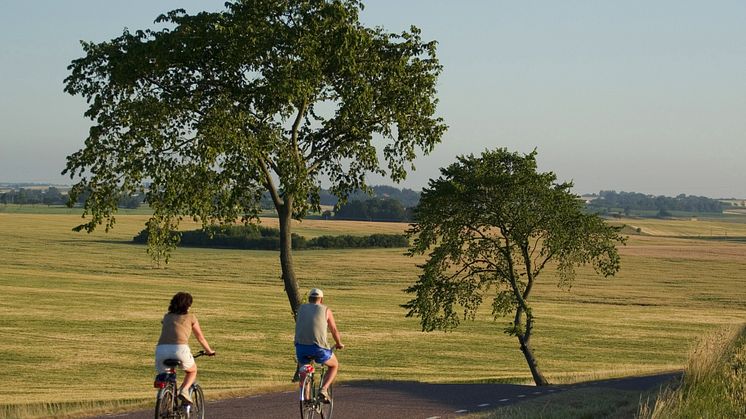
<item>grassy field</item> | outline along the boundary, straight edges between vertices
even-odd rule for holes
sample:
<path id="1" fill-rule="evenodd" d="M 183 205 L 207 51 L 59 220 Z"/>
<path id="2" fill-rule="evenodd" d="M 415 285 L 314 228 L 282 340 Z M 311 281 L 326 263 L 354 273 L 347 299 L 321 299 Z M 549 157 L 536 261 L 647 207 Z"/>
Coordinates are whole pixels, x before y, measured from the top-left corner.
<path id="1" fill-rule="evenodd" d="M 80 412 L 152 404 L 152 355 L 162 316 L 174 291 L 187 290 L 195 296 L 193 310 L 219 357 L 199 361 L 200 377 L 209 399 L 289 388 L 293 368 L 292 320 L 281 283 L 277 252 L 185 248 L 176 250 L 168 267 L 154 267 L 143 247 L 128 243 L 143 226 L 146 215 L 121 215 L 113 232 L 88 234 L 70 232 L 81 220 L 73 214 L 31 214 L 0 212 L 0 354 L 4 387 L 0 416 L 33 416 L 36 412 Z M 642 235 L 633 235 L 622 250 L 622 272 L 613 279 L 598 279 L 589 271 L 582 271 L 571 291 L 559 290 L 550 274 L 540 279 L 535 296 L 536 327 L 534 345 L 543 373 L 555 383 L 683 369 L 694 338 L 721 325 L 743 323 L 746 315 L 746 243 L 698 240 L 697 236 L 721 236 L 717 229 L 727 230 L 731 236 L 746 236 L 746 216 L 710 221 L 633 220 Z M 409 299 L 402 291 L 417 278 L 416 260 L 402 255 L 402 249 L 296 251 L 296 269 L 302 288 L 323 287 L 348 347 L 341 355 L 340 380 L 390 379 L 435 382 L 530 382 L 530 375 L 515 340 L 500 332 L 507 320 L 492 321 L 487 306 L 476 322 L 466 322 L 453 333 L 421 333 L 417 319 L 406 319 L 400 305 Z M 343 222 L 308 220 L 295 226 L 301 235 L 393 233 L 404 231 L 406 224 Z M 274 225 L 277 220 L 265 219 L 265 225 Z"/>

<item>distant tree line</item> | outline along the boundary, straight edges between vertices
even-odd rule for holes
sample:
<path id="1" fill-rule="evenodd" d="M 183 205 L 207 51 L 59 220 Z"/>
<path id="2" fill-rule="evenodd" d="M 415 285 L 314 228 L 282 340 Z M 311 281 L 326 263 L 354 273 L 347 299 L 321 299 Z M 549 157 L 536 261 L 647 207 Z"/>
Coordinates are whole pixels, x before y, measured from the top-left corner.
<path id="1" fill-rule="evenodd" d="M 717 200 L 705 197 L 681 194 L 675 197 L 657 196 L 631 192 L 601 191 L 596 199 L 589 202 L 587 206 L 589 210 L 600 212 L 604 212 L 616 210 L 622 210 L 626 215 L 634 211 L 658 211 L 659 214 L 667 214 L 671 211 L 681 211 L 699 213 L 722 213 L 723 209 L 729 205 Z"/>
<path id="2" fill-rule="evenodd" d="M 333 218 L 348 220 L 383 221 L 411 221 L 411 209 L 419 203 L 420 192 L 405 188 L 401 189 L 392 186 L 380 185 L 371 187 L 371 194 L 359 190 L 350 194 L 346 203 L 341 205 L 337 212 L 343 214 L 338 217 L 330 211 L 326 211 L 324 215 L 325 220 Z M 328 190 L 322 188 L 319 193 L 320 204 L 326 206 L 337 206 L 339 199 Z M 274 204 L 269 194 L 265 192 L 260 201 L 261 208 L 265 210 L 274 210 Z"/>
<path id="3" fill-rule="evenodd" d="M 341 206 L 334 214 L 333 218 L 343 220 L 385 221 L 397 222 L 406 221 L 411 221 L 412 217 L 412 208 L 405 208 L 400 201 L 390 198 L 376 198 L 378 197 L 364 200 L 351 200 Z"/>
<path id="4" fill-rule="evenodd" d="M 420 192 L 405 188 L 401 189 L 391 186 L 383 185 L 371 186 L 372 194 L 370 195 L 362 191 L 358 191 L 353 193 L 348 197 L 348 201 L 363 201 L 375 198 L 384 199 L 389 199 L 397 201 L 405 208 L 411 208 L 418 205 L 420 197 Z M 321 205 L 337 205 L 338 199 L 328 191 L 322 189 L 320 196 L 320 201 Z"/>
<path id="5" fill-rule="evenodd" d="M 399 189 L 389 186 L 382 185 L 372 187 L 373 196 L 360 191 L 353 193 L 346 203 L 342 205 L 333 216 L 331 211 L 326 213 L 324 218 L 332 218 L 346 220 L 385 221 L 410 221 L 412 217 L 412 208 L 416 206 L 419 201 L 419 193 L 410 189 Z M 21 188 L 0 194 L 0 204 L 41 205 L 67 205 L 68 197 L 67 193 L 55 187 L 43 188 Z M 145 193 L 140 194 L 121 196 L 118 203 L 118 208 L 137 208 L 145 202 Z M 322 205 L 337 205 L 337 198 L 327 191 L 322 189 L 320 195 Z M 265 209 L 275 209 L 269 194 L 264 195 L 261 201 L 261 207 Z M 77 198 L 77 203 L 82 205 L 91 193 L 83 193 Z"/>
<path id="6" fill-rule="evenodd" d="M 238 226 L 211 226 L 203 229 L 181 232 L 179 246 L 192 247 L 223 248 L 258 250 L 280 250 L 280 231 L 275 228 L 252 225 L 240 225 Z M 292 248 L 296 250 L 312 249 L 373 248 L 389 248 L 406 247 L 410 244 L 404 234 L 375 234 L 367 236 L 353 236 L 349 235 L 333 236 L 324 236 L 308 239 L 297 234 L 292 234 Z M 144 229 L 132 240 L 136 243 L 143 244 L 147 243 L 148 230 Z"/>
<path id="7" fill-rule="evenodd" d="M 32 205 L 66 205 L 68 201 L 68 195 L 55 187 L 49 187 L 48 189 L 32 188 L 34 189 L 22 188 L 17 190 L 13 190 L 0 194 L 0 203 L 5 204 Z M 118 208 L 137 208 L 144 202 L 145 198 L 144 194 L 120 196 L 118 203 Z M 84 193 L 78 197 L 77 203 L 81 205 L 90 194 Z"/>
<path id="8" fill-rule="evenodd" d="M 421 193 L 410 189 L 400 189 L 390 186 L 380 185 L 372 187 L 372 196 L 360 191 L 353 193 L 347 201 L 338 208 L 336 212 L 325 211 L 322 218 L 329 219 L 373 221 L 412 222 L 413 208 L 417 206 Z M 711 198 L 681 194 L 675 197 L 657 196 L 631 192 L 602 191 L 586 205 L 589 211 L 598 213 L 623 212 L 628 215 L 635 211 L 657 211 L 659 215 L 670 215 L 670 211 L 677 211 L 699 213 L 720 213 L 730 205 Z M 0 194 L 0 204 L 41 205 L 67 205 L 68 196 L 66 192 L 53 186 L 46 189 L 37 187 L 31 188 L 22 187 Z M 118 207 L 134 209 L 145 203 L 145 193 L 119 197 Z M 322 189 L 320 195 L 321 205 L 334 205 L 338 203 L 337 198 L 326 190 Z M 267 195 L 262 201 L 262 208 L 275 209 L 271 200 Z M 77 203 L 82 204 L 89 194 L 85 193 L 78 197 Z"/>
<path id="9" fill-rule="evenodd" d="M 23 188 L 9 191 L 0 195 L 0 203 L 7 204 L 13 204 L 28 205 L 32 204 L 55 205 L 60 205 L 65 203 L 67 199 L 67 195 L 62 193 L 57 187 L 50 187 L 47 189 L 32 188 L 34 189 Z"/>

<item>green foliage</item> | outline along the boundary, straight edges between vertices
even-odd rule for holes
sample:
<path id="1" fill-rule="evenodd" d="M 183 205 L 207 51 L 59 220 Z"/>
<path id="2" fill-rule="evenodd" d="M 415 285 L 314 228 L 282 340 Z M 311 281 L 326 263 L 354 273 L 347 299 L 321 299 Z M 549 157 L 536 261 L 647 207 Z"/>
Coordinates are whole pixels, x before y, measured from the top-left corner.
<path id="1" fill-rule="evenodd" d="M 189 247 L 197 247 L 243 249 L 268 250 L 280 250 L 280 233 L 278 229 L 249 224 L 237 226 L 208 226 L 201 229 L 174 233 L 178 240 L 178 245 Z M 306 238 L 296 234 L 292 234 L 292 248 L 297 249 L 307 248 Z M 145 229 L 133 238 L 133 242 L 143 244 L 148 242 L 149 230 Z"/>
<path id="2" fill-rule="evenodd" d="M 405 209 L 399 201 L 388 198 L 372 198 L 364 200 L 351 200 L 341 205 L 334 215 L 334 219 L 351 220 L 378 221 L 403 221 L 407 220 L 409 215 Z"/>
<path id="3" fill-rule="evenodd" d="M 535 151 L 524 156 L 501 149 L 475 156 L 458 157 L 457 162 L 442 170 L 442 177 L 431 181 L 423 191 L 419 205 L 415 210 L 415 225 L 407 232 L 415 238 L 410 255 L 429 253 L 417 282 L 405 291 L 416 296 L 402 307 L 408 310 L 407 316 L 419 316 L 423 330 L 452 329 L 459 325 L 461 318 L 474 318 L 479 307 L 492 290 L 492 311 L 496 319 L 514 312 L 516 316 L 505 332 L 518 338 L 537 385 L 547 384 L 539 372 L 529 346 L 534 320 L 532 309 L 528 302 L 534 282 L 550 261 L 555 263 L 560 286 L 570 287 L 575 276 L 576 267 L 590 263 L 602 276 L 614 275 L 621 266 L 615 244 L 623 241 L 618 228 L 608 226 L 596 215 L 585 214 L 578 198 L 570 193 L 571 183 L 556 183 L 554 172 L 540 173 L 536 169 Z"/>
<path id="4" fill-rule="evenodd" d="M 280 231 L 275 228 L 258 226 L 251 224 L 238 226 L 209 226 L 199 230 L 185 231 L 174 235 L 180 246 L 190 247 L 266 250 L 280 250 Z M 296 250 L 313 249 L 381 248 L 402 248 L 407 247 L 409 243 L 405 235 L 397 234 L 376 234 L 365 236 L 342 235 L 338 236 L 320 236 L 308 240 L 304 237 L 296 234 L 292 234 L 292 248 Z M 143 244 L 148 242 L 149 230 L 144 229 L 134 237 L 133 242 Z"/>
<path id="5" fill-rule="evenodd" d="M 554 173 L 538 173 L 536 169 L 535 152 L 524 156 L 500 149 L 485 152 L 479 157 L 459 157 L 457 162 L 444 169 L 440 178 L 430 181 L 415 212 L 415 223 L 408 233 L 416 238 L 410 251 L 412 255 L 430 252 L 418 282 L 406 291 L 417 296 L 405 305 L 409 316 L 420 316 L 423 330 L 446 329 L 457 327 L 460 317 L 473 317 L 487 291 L 494 288 L 493 311 L 496 317 L 509 314 L 519 307 L 530 310 L 526 302 L 532 283 L 550 261 L 555 261 L 561 285 L 570 286 L 575 275 L 575 266 L 591 263 L 602 276 L 610 276 L 619 270 L 619 257 L 614 245 L 623 241 L 616 228 L 607 226 L 599 217 L 583 213 L 581 204 L 570 191 L 571 183 L 557 183 Z"/>
<path id="6" fill-rule="evenodd" d="M 184 215 L 208 225 L 256 218 L 264 191 L 268 192 L 278 213 L 302 219 L 310 209 L 318 210 L 320 176 L 332 181 L 331 192 L 343 198 L 353 191 L 366 189 L 366 173 L 388 174 L 395 182 L 404 179 L 417 152 L 429 153 L 445 131 L 442 119 L 435 117 L 435 86 L 441 67 L 435 55 L 436 42 L 423 42 L 416 27 L 398 35 L 362 25 L 358 18 L 362 5 L 358 0 L 324 1 L 300 0 L 241 0 L 226 3 L 226 11 L 191 15 L 177 9 L 157 18 L 168 29 L 125 32 L 119 37 L 103 43 L 83 42 L 84 56 L 71 62 L 64 91 L 84 97 L 89 105 L 85 115 L 94 121 L 83 149 L 69 156 L 65 173 L 80 178 L 69 194 L 72 203 L 85 191 L 90 191 L 84 213 L 92 218 L 80 227 L 90 232 L 100 223 L 112 228 L 119 194 L 145 193 L 154 213 L 149 225 L 151 245 L 168 248 L 174 244 L 168 233 L 176 227 Z M 384 166 L 379 161 L 374 139 L 383 144 Z"/>
<path id="7" fill-rule="evenodd" d="M 338 249 L 353 248 L 403 248 L 409 246 L 409 241 L 405 235 L 397 234 L 374 234 L 367 236 L 354 236 L 350 235 L 332 236 L 319 236 L 308 241 L 308 248 L 334 248 Z"/>

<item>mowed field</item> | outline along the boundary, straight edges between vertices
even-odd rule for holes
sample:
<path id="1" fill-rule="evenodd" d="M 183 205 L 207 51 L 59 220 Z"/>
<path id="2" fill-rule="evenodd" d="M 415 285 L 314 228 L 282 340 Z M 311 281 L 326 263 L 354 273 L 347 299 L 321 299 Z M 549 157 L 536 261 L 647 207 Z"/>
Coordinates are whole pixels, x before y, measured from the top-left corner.
<path id="1" fill-rule="evenodd" d="M 112 232 L 75 233 L 70 230 L 81 221 L 78 215 L 0 213 L 0 353 L 3 388 L 0 416 L 34 415 L 34 411 L 71 413 L 152 404 L 153 350 L 170 297 L 177 291 L 190 291 L 195 298 L 193 309 L 218 357 L 199 360 L 199 375 L 208 399 L 292 389 L 293 355 L 293 322 L 282 285 L 277 252 L 187 248 L 175 250 L 168 266 L 155 267 L 143 247 L 129 242 L 143 227 L 147 215 L 121 215 Z M 746 216 L 735 216 L 712 220 L 621 220 L 643 234 L 633 235 L 622 249 L 622 271 L 614 278 L 602 279 L 583 269 L 571 290 L 559 290 L 551 272 L 541 276 L 533 298 L 537 320 L 534 341 L 535 353 L 548 380 L 558 383 L 668 371 L 683 368 L 689 349 L 703 333 L 724 324 L 746 322 L 746 240 L 708 241 L 705 236 L 746 237 Z M 389 379 L 434 382 L 530 382 L 530 375 L 515 339 L 501 333 L 509 319 L 491 320 L 488 301 L 476 321 L 466 321 L 453 332 L 422 333 L 417 319 L 405 318 L 401 305 L 411 298 L 402 291 L 416 280 L 418 258 L 403 256 L 403 249 L 309 251 L 295 252 L 296 271 L 302 288 L 323 287 L 348 347 L 339 354 L 342 364 L 339 380 Z M 297 224 L 295 232 L 310 237 L 325 234 L 402 233 L 407 224 L 342 222 L 308 220 Z M 267 218 L 264 225 L 276 225 L 276 220 Z"/>

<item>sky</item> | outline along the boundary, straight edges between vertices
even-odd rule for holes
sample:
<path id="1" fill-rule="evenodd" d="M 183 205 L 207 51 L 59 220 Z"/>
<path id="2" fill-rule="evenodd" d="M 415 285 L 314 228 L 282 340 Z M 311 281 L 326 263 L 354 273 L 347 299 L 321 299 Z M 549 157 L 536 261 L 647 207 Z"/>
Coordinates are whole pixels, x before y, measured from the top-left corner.
<path id="1" fill-rule="evenodd" d="M 683 193 L 714 198 L 746 198 L 746 1 L 633 0 L 537 1 L 465 0 L 367 0 L 361 18 L 367 26 L 381 26 L 392 33 L 419 26 L 424 40 L 436 40 L 443 71 L 438 82 L 438 113 L 450 128 L 431 154 L 414 160 L 415 170 L 398 186 L 418 190 L 440 175 L 440 169 L 454 162 L 457 155 L 474 154 L 500 147 L 526 154 L 536 148 L 540 171 L 554 171 L 560 181 L 574 181 L 574 192 L 581 194 L 610 190 L 672 196 Z M 131 30 L 154 28 L 153 20 L 161 13 L 180 7 L 190 12 L 223 10 L 224 0 L 141 0 L 115 1 L 89 0 L 0 0 L 0 182 L 46 182 L 71 185 L 70 178 L 61 176 L 66 156 L 82 148 L 91 122 L 84 117 L 85 101 L 62 92 L 69 62 L 83 55 L 79 40 L 104 42 L 120 35 L 125 27 Z M 371 184 L 394 184 L 389 179 L 370 177 Z"/>

